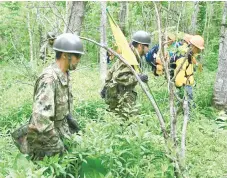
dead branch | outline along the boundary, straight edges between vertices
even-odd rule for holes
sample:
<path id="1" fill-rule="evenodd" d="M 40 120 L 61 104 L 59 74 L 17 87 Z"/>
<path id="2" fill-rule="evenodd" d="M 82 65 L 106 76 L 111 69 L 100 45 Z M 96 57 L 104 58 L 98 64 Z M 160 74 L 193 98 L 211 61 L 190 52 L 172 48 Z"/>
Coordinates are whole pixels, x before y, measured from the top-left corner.
<path id="1" fill-rule="evenodd" d="M 64 17 L 62 16 L 59 10 L 56 6 L 54 7 L 58 12 L 60 15 L 56 14 L 53 9 L 53 8 L 50 4 L 50 2 L 48 2 L 48 4 L 51 9 L 53 14 L 62 20 L 65 26 L 67 26 L 67 27 L 70 31 L 72 33 L 74 32 L 70 29 L 65 21 Z"/>
<path id="2" fill-rule="evenodd" d="M 153 95 L 149 85 L 147 84 L 149 83 L 145 83 L 148 89 L 154 100 L 155 104 L 157 107 L 157 115 L 160 115 L 158 116 L 164 120 L 163 117 L 163 116 L 158 106 L 154 96 Z M 136 56 L 141 60 L 139 61 L 143 61 L 140 56 L 138 52 L 136 50 Z M 142 73 L 142 69 L 139 67 L 138 67 L 141 73 Z"/>
<path id="3" fill-rule="evenodd" d="M 30 83 L 25 82 L 18 80 L 16 80 L 16 83 L 19 83 L 27 85 L 34 87 L 34 85 Z"/>
<path id="4" fill-rule="evenodd" d="M 179 12 L 178 12 L 173 9 L 167 9 L 166 7 L 162 6 L 160 7 L 168 13 L 172 13 L 172 14 L 177 16 L 178 17 L 179 16 Z"/>
<path id="5" fill-rule="evenodd" d="M 177 28 L 177 34 L 179 30 L 179 26 L 182 14 L 182 11 L 180 11 L 180 14 L 178 19 Z M 184 3 L 182 0 L 182 7 L 181 7 L 183 10 Z"/>
<path id="6" fill-rule="evenodd" d="M 186 137 L 187 125 L 189 118 L 189 109 L 188 100 L 186 99 L 185 98 L 183 103 L 184 115 L 184 119 L 182 131 L 181 144 L 181 152 L 180 156 L 182 164 L 184 165 L 185 163 L 185 158 L 186 142 Z M 188 96 L 184 97 L 187 98 L 187 97 Z"/>
<path id="7" fill-rule="evenodd" d="M 116 52 L 106 46 L 95 41 L 84 37 L 80 37 L 80 38 L 91 42 L 105 49 L 110 52 L 124 63 L 127 65 L 134 75 L 138 81 L 142 89 L 145 93 L 155 110 L 156 114 L 158 117 L 158 118 L 163 135 L 166 141 L 168 137 L 166 130 L 164 119 L 163 119 L 158 107 L 153 97 L 150 93 L 145 86 L 145 85 L 141 80 L 139 76 L 138 76 L 136 72 L 130 64 L 120 55 Z"/>
<path id="8" fill-rule="evenodd" d="M 155 9 L 156 13 L 156 16 L 158 24 L 159 40 L 159 52 L 158 52 L 160 56 L 161 62 L 163 63 L 164 67 L 165 71 L 164 69 L 165 75 L 166 76 L 168 83 L 170 79 L 170 77 L 168 71 L 168 67 L 165 60 L 164 59 L 164 49 L 162 43 L 162 35 L 161 26 L 161 22 L 159 12 L 157 6 L 155 2 L 153 2 L 154 4 Z"/>
<path id="9" fill-rule="evenodd" d="M 161 60 L 164 66 L 164 69 L 168 84 L 169 92 L 170 113 L 171 123 L 171 138 L 173 143 L 174 143 L 173 147 L 174 151 L 173 152 L 177 151 L 176 132 L 177 134 L 176 123 L 177 121 L 175 108 L 174 105 L 174 84 L 170 79 L 170 74 L 168 68 L 168 63 L 169 61 L 164 59 L 164 55 L 162 54 L 168 54 L 163 50 L 167 49 L 162 46 L 162 38 L 161 27 L 161 23 L 159 11 L 157 7 L 156 2 L 153 2 L 154 4 L 158 26 L 159 34 L 159 52 Z M 174 163 L 174 167 L 175 171 L 174 172 L 176 177 L 184 177 L 183 173 L 181 172 L 181 168 L 178 159 L 178 154 L 176 154 L 176 158 L 172 157 L 170 157 L 170 160 Z M 167 151 L 170 155 L 172 153 L 168 148 Z"/>

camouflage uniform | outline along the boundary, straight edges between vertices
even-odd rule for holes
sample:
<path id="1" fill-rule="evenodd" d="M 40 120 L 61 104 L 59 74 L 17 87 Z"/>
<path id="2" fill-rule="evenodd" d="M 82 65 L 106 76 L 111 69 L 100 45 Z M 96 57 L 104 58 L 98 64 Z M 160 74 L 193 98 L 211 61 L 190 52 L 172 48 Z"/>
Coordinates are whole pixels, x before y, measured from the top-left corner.
<path id="1" fill-rule="evenodd" d="M 121 116 L 126 118 L 133 115 L 138 113 L 138 109 L 136 106 L 136 102 L 137 94 L 134 90 L 137 83 L 138 82 L 136 78 L 129 68 L 123 62 L 118 59 L 107 73 L 107 77 L 106 79 L 104 88 L 106 88 L 105 96 L 105 100 L 106 104 L 108 104 L 109 108 L 107 109 Z M 138 61 L 140 61 L 137 56 L 136 51 L 136 49 L 132 46 L 130 46 L 136 56 Z"/>
<path id="2" fill-rule="evenodd" d="M 53 49 L 53 46 L 49 44 L 49 41 L 48 41 L 44 43 L 40 50 L 40 59 L 44 61 L 42 62 L 45 63 L 52 60 L 53 58 L 54 60 L 55 53 Z"/>
<path id="3" fill-rule="evenodd" d="M 46 155 L 49 156 L 59 153 L 63 152 L 65 148 L 63 142 L 64 138 L 68 138 L 71 134 L 69 128 L 66 117 L 69 113 L 68 104 L 68 84 L 71 82 L 67 82 L 67 77 L 60 69 L 56 63 L 54 63 L 45 69 L 36 82 L 34 92 L 34 100 L 32 116 L 28 126 L 27 143 L 28 141 L 28 150 L 29 154 L 33 156 L 42 157 Z M 72 108 L 72 96 L 71 87 L 69 84 L 70 108 Z"/>
<path id="4" fill-rule="evenodd" d="M 120 115 L 120 116 L 127 117 L 133 114 L 137 111 L 135 107 L 137 94 L 134 90 L 135 87 L 137 83 L 137 80 L 133 74 L 130 70 L 124 63 L 119 60 L 118 59 L 108 72 L 105 85 L 106 91 L 105 101 L 109 106 L 109 110 L 116 113 Z"/>

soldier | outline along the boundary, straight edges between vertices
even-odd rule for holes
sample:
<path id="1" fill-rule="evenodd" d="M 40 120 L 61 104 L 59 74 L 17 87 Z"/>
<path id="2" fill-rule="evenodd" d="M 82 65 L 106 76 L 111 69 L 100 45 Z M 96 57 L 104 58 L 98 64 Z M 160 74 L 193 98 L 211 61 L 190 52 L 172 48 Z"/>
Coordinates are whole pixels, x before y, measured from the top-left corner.
<path id="1" fill-rule="evenodd" d="M 122 61 L 118 60 L 117 60 L 108 72 L 104 87 L 103 88 L 101 92 L 101 97 L 105 99 L 106 104 L 108 104 L 109 108 L 107 109 L 123 117 L 127 118 L 132 115 L 137 113 L 137 109 L 135 107 L 136 102 L 137 94 L 134 90 L 136 85 L 137 85 L 137 80 L 136 78 L 131 71 Z M 136 57 L 139 63 L 141 63 L 141 57 L 146 54 L 149 48 L 149 45 L 151 41 L 150 36 L 147 32 L 143 31 L 138 31 L 133 35 L 132 42 L 130 46 Z M 139 76 L 143 82 L 147 82 L 148 80 L 148 76 L 143 74 L 139 74 Z"/>
<path id="2" fill-rule="evenodd" d="M 64 143 L 69 138 L 71 134 L 77 132 L 79 128 L 76 122 L 72 117 L 73 101 L 69 74 L 69 70 L 75 70 L 83 52 L 83 46 L 81 41 L 78 36 L 68 33 L 66 33 L 59 36 L 55 41 L 53 47 L 56 53 L 56 61 L 44 70 L 39 77 L 36 82 L 34 90 L 34 101 L 32 114 L 27 128 L 23 127 L 21 135 L 20 129 L 13 133 L 12 135 L 17 144 L 22 144 L 18 146 L 21 151 L 27 152 L 34 159 L 41 159 L 45 156 L 51 156 L 59 153 L 61 154 L 67 149 Z M 25 133 L 27 138 L 27 149 L 20 149 L 21 145 L 26 146 L 23 142 L 26 142 L 26 139 L 21 139 Z"/>
<path id="3" fill-rule="evenodd" d="M 54 52 L 53 47 L 54 41 L 56 38 L 56 34 L 53 32 L 48 32 L 47 34 L 47 38 L 45 43 L 43 45 L 40 50 L 40 59 L 44 62 L 42 63 L 46 63 L 47 61 L 51 61 L 48 59 L 53 59 L 55 53 Z"/>

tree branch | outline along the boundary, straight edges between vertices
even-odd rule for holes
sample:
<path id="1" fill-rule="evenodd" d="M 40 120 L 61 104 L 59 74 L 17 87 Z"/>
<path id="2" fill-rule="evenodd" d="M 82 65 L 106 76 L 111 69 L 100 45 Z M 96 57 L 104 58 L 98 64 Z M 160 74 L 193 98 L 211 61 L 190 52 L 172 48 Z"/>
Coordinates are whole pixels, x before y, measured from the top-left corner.
<path id="1" fill-rule="evenodd" d="M 181 144 L 181 152 L 180 157 L 181 155 L 181 161 L 184 166 L 185 163 L 185 158 L 186 142 L 186 137 L 187 125 L 189 118 L 189 111 L 188 100 L 186 99 L 185 98 L 183 103 L 184 113 L 184 119 L 182 131 Z"/>
<path id="2" fill-rule="evenodd" d="M 69 28 L 67 23 L 66 23 L 64 18 L 61 14 L 58 8 L 56 7 L 53 8 L 57 8 L 56 9 L 59 13 L 61 16 L 57 15 L 54 11 L 52 6 L 51 8 L 50 2 L 48 2 L 48 4 L 51 9 L 53 14 L 61 19 L 62 19 L 63 23 L 64 21 L 65 26 L 67 26 L 67 27 L 70 31 L 72 33 L 74 32 Z"/>
<path id="3" fill-rule="evenodd" d="M 19 83 L 28 85 L 34 87 L 34 85 L 30 83 L 25 82 L 18 80 L 16 80 L 16 83 Z"/>
<path id="4" fill-rule="evenodd" d="M 156 114 L 158 117 L 158 118 L 163 135 L 163 136 L 165 139 L 165 141 L 168 137 L 166 130 L 165 123 L 161 115 L 160 115 L 158 107 L 153 97 L 150 93 L 146 88 L 144 83 L 142 82 L 140 78 L 137 74 L 136 72 L 130 64 L 120 55 L 116 52 L 106 46 L 95 41 L 84 37 L 80 37 L 81 39 L 89 41 L 105 49 L 110 52 L 119 59 L 125 64 L 127 65 L 134 75 L 138 81 L 142 89 L 145 93 L 155 110 Z"/>

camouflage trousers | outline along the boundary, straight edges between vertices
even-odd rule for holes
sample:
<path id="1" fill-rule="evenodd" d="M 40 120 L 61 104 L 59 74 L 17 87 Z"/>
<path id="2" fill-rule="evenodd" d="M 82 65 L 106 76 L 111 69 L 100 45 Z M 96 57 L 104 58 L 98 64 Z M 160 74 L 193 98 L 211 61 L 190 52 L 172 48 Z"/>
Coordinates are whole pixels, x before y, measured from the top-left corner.
<path id="1" fill-rule="evenodd" d="M 122 117 L 127 118 L 138 114 L 138 109 L 136 106 L 136 102 L 137 94 L 135 91 L 128 89 L 119 89 L 119 87 L 118 87 L 115 92 L 110 92 L 113 91 L 113 88 L 109 90 L 108 88 L 107 90 L 105 100 L 106 104 L 109 106 L 108 111 L 110 111 Z"/>

